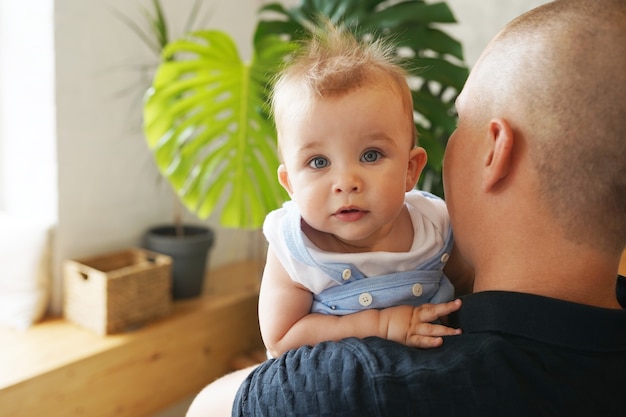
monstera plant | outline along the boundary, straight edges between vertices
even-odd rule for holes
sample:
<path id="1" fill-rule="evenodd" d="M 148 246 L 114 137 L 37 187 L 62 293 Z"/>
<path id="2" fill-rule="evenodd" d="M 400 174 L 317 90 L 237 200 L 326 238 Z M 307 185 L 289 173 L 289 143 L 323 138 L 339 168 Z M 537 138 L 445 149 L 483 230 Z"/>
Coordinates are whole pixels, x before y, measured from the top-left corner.
<path id="1" fill-rule="evenodd" d="M 169 181 L 187 208 L 204 219 L 217 209 L 221 210 L 220 224 L 227 227 L 259 228 L 268 212 L 280 206 L 288 198 L 276 179 L 277 158 L 275 129 L 266 104 L 272 79 L 290 54 L 297 50 L 300 41 L 322 15 L 352 28 L 359 37 L 370 39 L 382 36 L 392 39 L 409 72 L 414 101 L 415 120 L 421 144 L 429 154 L 429 163 L 419 185 L 441 195 L 441 162 L 445 144 L 456 123 L 453 103 L 469 72 L 464 63 L 461 44 L 440 29 L 441 25 L 456 22 L 446 3 L 428 3 L 418 0 L 396 1 L 368 0 L 302 0 L 298 6 L 288 7 L 275 3 L 261 7 L 254 39 L 252 59 L 247 63 L 241 59 L 235 43 L 226 32 L 214 30 L 194 31 L 166 45 L 162 53 L 162 59 L 144 105 L 144 132 L 160 171 Z"/>

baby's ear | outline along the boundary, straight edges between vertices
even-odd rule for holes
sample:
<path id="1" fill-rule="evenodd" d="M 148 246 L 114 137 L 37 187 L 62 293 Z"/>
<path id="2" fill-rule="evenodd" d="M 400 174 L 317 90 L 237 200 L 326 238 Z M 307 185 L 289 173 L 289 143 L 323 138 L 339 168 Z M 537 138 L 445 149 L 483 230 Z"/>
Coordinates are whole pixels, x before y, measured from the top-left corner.
<path id="1" fill-rule="evenodd" d="M 292 195 L 292 189 L 290 181 L 289 182 L 289 177 L 288 172 L 284 164 L 281 164 L 278 168 L 277 172 L 278 178 L 278 180 L 281 185 L 287 192 L 291 197 Z"/>
<path id="2" fill-rule="evenodd" d="M 420 147 L 416 147 L 410 150 L 408 165 L 407 167 L 406 184 L 406 191 L 408 192 L 414 188 L 426 164 L 427 160 L 427 156 L 426 151 Z"/>

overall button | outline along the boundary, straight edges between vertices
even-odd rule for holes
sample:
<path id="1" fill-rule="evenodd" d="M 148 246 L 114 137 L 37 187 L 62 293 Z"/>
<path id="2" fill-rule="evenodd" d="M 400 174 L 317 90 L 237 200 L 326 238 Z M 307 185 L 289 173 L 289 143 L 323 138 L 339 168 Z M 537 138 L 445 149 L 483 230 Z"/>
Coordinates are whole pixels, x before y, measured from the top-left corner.
<path id="1" fill-rule="evenodd" d="M 412 286 L 412 294 L 417 297 L 421 296 L 423 293 L 423 288 L 421 284 L 417 283 Z"/>
<path id="2" fill-rule="evenodd" d="M 444 253 L 441 257 L 441 259 L 440 259 L 442 263 L 446 263 L 448 260 L 450 256 L 448 253 Z"/>
<path id="3" fill-rule="evenodd" d="M 342 276 L 343 280 L 348 280 L 350 279 L 352 274 L 350 269 L 344 269 L 342 272 Z"/>
<path id="4" fill-rule="evenodd" d="M 366 307 L 370 305 L 372 303 L 373 299 L 372 295 L 369 293 L 365 292 L 365 293 L 360 294 L 359 298 L 359 302 L 362 306 Z"/>

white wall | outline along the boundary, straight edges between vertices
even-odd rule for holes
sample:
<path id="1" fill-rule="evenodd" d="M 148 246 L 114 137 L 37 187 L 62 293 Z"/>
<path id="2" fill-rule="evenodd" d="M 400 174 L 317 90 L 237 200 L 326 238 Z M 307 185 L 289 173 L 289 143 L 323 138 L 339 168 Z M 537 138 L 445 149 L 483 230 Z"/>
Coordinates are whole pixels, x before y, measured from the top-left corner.
<path id="1" fill-rule="evenodd" d="M 457 26 L 450 25 L 447 31 L 458 39 L 462 41 L 467 64 L 473 65 L 488 42 L 508 21 L 525 12 L 544 3 L 548 4 L 549 0 L 447 0 L 446 2 L 451 8 L 458 22 Z"/>
<path id="2" fill-rule="evenodd" d="M 52 12 L 53 0 L 39 0 L 36 8 L 26 2 L 0 0 L 0 210 L 9 215 L 37 219 L 37 223 L 53 224 L 57 214 L 56 158 L 55 145 L 54 83 L 53 72 L 54 61 Z"/>
<path id="3" fill-rule="evenodd" d="M 149 226 L 170 221 L 174 199 L 168 185 L 160 178 L 140 130 L 142 96 L 149 83 L 150 71 L 141 71 L 142 66 L 152 69 L 157 61 L 152 53 L 116 15 L 116 11 L 142 24 L 143 20 L 141 8 L 151 9 L 151 1 L 105 0 L 94 1 L 76 0 L 55 0 L 58 182 L 58 225 L 55 245 L 53 311 L 60 312 L 60 270 L 63 259 L 92 255 L 139 244 L 142 232 Z M 204 2 L 206 10 L 213 9 L 207 25 L 227 30 L 241 46 L 242 55 L 247 58 L 250 52 L 257 2 L 248 0 L 213 0 Z M 211 253 L 210 267 L 251 256 L 254 248 L 250 242 L 258 242 L 255 233 L 220 229 L 213 219 L 207 222 L 217 230 L 216 245 Z M 173 36 L 180 36 L 192 4 L 192 0 L 163 0 Z"/>

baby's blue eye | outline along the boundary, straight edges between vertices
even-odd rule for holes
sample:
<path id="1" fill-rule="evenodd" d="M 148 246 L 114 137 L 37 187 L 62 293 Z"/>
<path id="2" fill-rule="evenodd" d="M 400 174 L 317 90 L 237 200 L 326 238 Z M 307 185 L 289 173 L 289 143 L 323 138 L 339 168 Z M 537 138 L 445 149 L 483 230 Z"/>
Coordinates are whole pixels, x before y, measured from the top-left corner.
<path id="1" fill-rule="evenodd" d="M 368 150 L 362 155 L 361 160 L 364 162 L 374 162 L 376 161 L 382 156 L 380 152 L 375 150 Z"/>
<path id="2" fill-rule="evenodd" d="M 322 157 L 315 157 L 309 162 L 309 166 L 312 168 L 317 169 L 321 169 L 326 167 L 329 165 L 329 161 L 326 158 Z"/>

